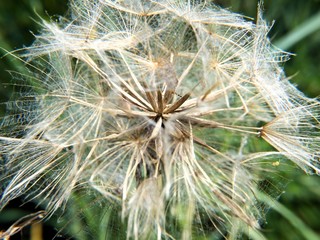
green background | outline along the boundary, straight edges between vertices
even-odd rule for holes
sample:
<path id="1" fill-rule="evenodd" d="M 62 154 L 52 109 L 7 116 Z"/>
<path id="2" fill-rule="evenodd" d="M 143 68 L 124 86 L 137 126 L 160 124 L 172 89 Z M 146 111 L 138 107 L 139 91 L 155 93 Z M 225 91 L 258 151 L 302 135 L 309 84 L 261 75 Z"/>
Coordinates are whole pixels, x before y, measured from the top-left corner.
<path id="1" fill-rule="evenodd" d="M 308 97 L 316 97 L 320 95 L 320 0 L 264 0 L 264 15 L 269 24 L 275 21 L 269 35 L 273 43 L 283 48 L 287 51 L 295 54 L 290 61 L 284 64 L 287 76 L 293 76 L 292 80 Z M 315 234 L 320 237 L 320 177 L 306 175 L 299 170 L 295 169 L 286 173 L 286 178 L 291 179 L 285 189 L 285 193 L 279 196 L 279 200 L 289 211 L 287 218 L 271 209 L 267 216 L 267 223 L 263 231 L 267 238 L 273 240 L 281 239 L 286 240 L 314 239 Z M 12 51 L 31 44 L 40 28 L 41 18 L 55 21 L 67 11 L 67 0 L 0 0 L 0 52 L 2 56 L 8 51 Z M 14 88 L 11 84 L 12 80 L 8 70 L 19 71 L 21 63 L 11 57 L 2 57 L 0 61 L 0 101 L 4 102 L 10 98 Z M 29 212 L 34 212 L 32 204 L 20 206 L 19 199 L 6 208 L 0 215 L 0 230 L 6 229 L 15 220 Z M 215 0 L 214 2 L 233 11 L 255 18 L 257 10 L 257 0 Z M 49 221 L 45 226 L 45 236 L 54 236 L 54 227 Z M 28 231 L 16 235 L 14 239 L 29 239 Z M 292 213 L 299 218 L 302 222 L 289 217 Z M 5 113 L 3 105 L 0 109 L 1 114 Z"/>

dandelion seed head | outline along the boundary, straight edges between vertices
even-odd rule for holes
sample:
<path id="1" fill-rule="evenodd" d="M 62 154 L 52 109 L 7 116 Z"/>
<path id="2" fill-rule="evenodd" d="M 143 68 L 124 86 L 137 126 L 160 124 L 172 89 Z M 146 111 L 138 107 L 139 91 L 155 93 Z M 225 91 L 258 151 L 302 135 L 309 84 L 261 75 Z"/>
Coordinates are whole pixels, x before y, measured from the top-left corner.
<path id="1" fill-rule="evenodd" d="M 70 3 L 69 20 L 64 19 L 57 23 L 43 22 L 44 29 L 32 46 L 26 48 L 23 56 L 32 73 L 31 93 L 7 104 L 10 114 L 3 119 L 1 134 L 1 154 L 8 159 L 6 172 L 2 178 L 9 181 L 2 194 L 1 206 L 5 205 L 12 199 L 24 194 L 46 201 L 49 213 L 64 207 L 73 192 L 81 186 L 93 189 L 104 197 L 108 202 L 122 207 L 122 219 L 127 222 L 127 237 L 137 239 L 155 237 L 190 239 L 194 229 L 209 225 L 223 235 L 235 232 L 248 234 L 247 230 L 259 228 L 259 220 L 264 217 L 255 195 L 261 188 L 259 184 L 280 165 L 282 159 L 290 160 L 305 170 L 319 172 L 319 101 L 306 97 L 295 88 L 285 76 L 279 64 L 287 59 L 287 54 L 273 47 L 267 37 L 269 28 L 263 20 L 260 9 L 256 25 L 239 15 L 199 1 L 166 0 L 160 1 L 143 1 L 75 0 Z M 170 228 L 179 229 L 180 236 L 175 236 Z"/>

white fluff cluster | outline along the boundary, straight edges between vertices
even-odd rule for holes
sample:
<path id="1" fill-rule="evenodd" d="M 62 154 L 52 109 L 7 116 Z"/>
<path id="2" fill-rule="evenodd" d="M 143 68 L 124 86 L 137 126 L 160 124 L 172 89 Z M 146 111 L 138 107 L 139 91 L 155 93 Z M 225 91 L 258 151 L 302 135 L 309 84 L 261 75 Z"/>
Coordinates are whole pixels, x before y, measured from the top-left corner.
<path id="1" fill-rule="evenodd" d="M 277 170 L 275 161 L 291 160 L 306 171 L 319 173 L 320 140 L 319 104 L 317 100 L 307 98 L 288 81 L 279 65 L 288 57 L 271 46 L 267 37 L 268 29 L 260 14 L 255 25 L 239 15 L 201 1 L 169 0 L 73 0 L 70 5 L 69 19 L 54 23 L 44 22 L 42 32 L 31 47 L 27 48 L 24 56 L 32 72 L 30 90 L 14 102 L 8 103 L 10 114 L 3 119 L 0 141 L 0 152 L 6 162 L 2 181 L 8 183 L 2 194 L 1 202 L 2 206 L 12 199 L 25 194 L 30 197 L 48 201 L 48 211 L 54 211 L 63 206 L 75 189 L 86 187 L 96 190 L 109 201 L 122 206 L 122 219 L 127 222 L 127 237 L 136 239 L 169 238 L 190 239 L 196 231 L 205 232 L 207 228 L 222 234 L 240 234 L 248 229 L 258 229 L 261 213 L 255 193 L 260 190 L 259 183 L 270 173 Z"/>

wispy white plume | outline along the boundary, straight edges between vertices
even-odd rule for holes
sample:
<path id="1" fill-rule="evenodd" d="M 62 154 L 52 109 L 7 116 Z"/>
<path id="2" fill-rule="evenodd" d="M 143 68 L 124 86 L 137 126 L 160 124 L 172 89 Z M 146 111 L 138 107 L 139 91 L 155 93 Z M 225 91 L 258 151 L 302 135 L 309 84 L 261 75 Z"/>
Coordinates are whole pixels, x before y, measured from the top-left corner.
<path id="1" fill-rule="evenodd" d="M 43 30 L 32 46 L 25 49 L 23 56 L 30 69 L 31 85 L 28 92 L 15 101 L 8 103 L 8 114 L 1 124 L 0 152 L 5 161 L 5 173 L 0 180 L 7 183 L 1 197 L 1 207 L 5 206 L 9 201 L 22 195 L 42 200 L 47 203 L 47 210 L 52 213 L 64 207 L 74 190 L 84 188 L 94 189 L 107 200 L 122 207 L 122 219 L 127 222 L 127 236 L 134 239 L 167 238 L 190 239 L 196 230 L 205 233 L 206 227 L 223 235 L 247 233 L 247 229 L 259 229 L 259 220 L 264 217 L 254 193 L 260 190 L 259 183 L 270 173 L 276 171 L 275 167 L 280 159 L 290 160 L 309 172 L 319 173 L 320 138 L 319 119 L 319 101 L 303 96 L 288 80 L 279 64 L 287 59 L 287 54 L 273 47 L 267 37 L 269 28 L 263 20 L 260 11 L 256 25 L 241 16 L 202 1 L 164 0 L 159 1 L 145 0 L 130 1 L 92 0 L 75 0 L 70 2 L 70 12 L 67 18 L 55 23 L 43 21 Z"/>

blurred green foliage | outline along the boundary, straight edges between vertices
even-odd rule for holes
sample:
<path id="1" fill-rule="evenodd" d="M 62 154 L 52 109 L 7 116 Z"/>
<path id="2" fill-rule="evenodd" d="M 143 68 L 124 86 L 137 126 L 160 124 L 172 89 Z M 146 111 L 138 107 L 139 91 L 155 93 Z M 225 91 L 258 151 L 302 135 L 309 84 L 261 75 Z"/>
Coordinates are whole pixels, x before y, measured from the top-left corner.
<path id="1" fill-rule="evenodd" d="M 0 52 L 2 56 L 8 51 L 12 51 L 31 44 L 34 39 L 34 34 L 39 33 L 41 19 L 47 19 L 57 20 L 59 15 L 63 15 L 67 10 L 67 0 L 18 0 L 14 1 L 0 0 Z M 320 177 L 306 175 L 297 169 L 291 170 L 286 172 L 285 178 L 293 180 L 285 187 L 285 193 L 279 196 L 279 200 L 286 208 L 303 222 L 305 226 L 320 237 Z M 294 44 L 286 47 L 286 51 L 297 55 L 284 65 L 288 77 L 293 76 L 292 80 L 307 96 L 316 97 L 320 95 L 320 32 L 319 28 L 313 31 L 306 37 L 298 41 L 292 39 Z M 320 13 L 320 0 L 279 0 L 275 1 L 265 0 L 264 5 L 264 15 L 269 24 L 273 25 L 269 35 L 273 42 L 278 43 L 293 31 L 300 30 L 308 20 Z M 284 215 L 271 209 L 267 216 L 267 222 L 264 227 L 263 232 L 269 240 L 290 240 L 309 239 L 300 231 L 305 231 L 302 225 L 300 230 L 298 222 L 292 224 Z M 10 84 L 12 82 L 10 74 L 6 70 L 20 71 L 22 67 L 21 63 L 12 57 L 8 56 L 0 59 L 0 83 L 0 101 L 4 102 L 10 98 L 13 88 Z M 233 11 L 255 18 L 257 11 L 258 0 L 215 0 L 214 2 Z M 13 207 L 0 213 L 0 226 L 4 226 L 8 223 L 24 215 L 26 210 Z M 4 114 L 3 106 L 0 113 Z"/>

